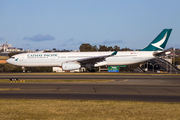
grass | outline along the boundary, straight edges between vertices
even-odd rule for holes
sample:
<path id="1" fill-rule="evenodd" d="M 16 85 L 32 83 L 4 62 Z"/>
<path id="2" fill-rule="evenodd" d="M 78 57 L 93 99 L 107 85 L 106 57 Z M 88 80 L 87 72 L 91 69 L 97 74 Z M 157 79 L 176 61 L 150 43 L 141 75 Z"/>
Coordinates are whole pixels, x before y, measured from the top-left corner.
<path id="1" fill-rule="evenodd" d="M 25 83 L 78 83 L 82 82 L 80 83 L 89 82 L 104 82 L 115 81 L 111 79 L 112 80 L 108 79 L 110 80 L 106 79 L 86 79 L 82 80 L 84 79 L 80 80 L 76 80 L 68 79 L 63 80 L 59 79 L 21 79 L 17 81 L 19 82 L 17 83 L 20 83 L 20 81 L 25 80 Z M 12 82 L 8 79 L 2 79 L 1 78 L 0 83 L 9 83 Z"/>
<path id="2" fill-rule="evenodd" d="M 31 120 L 41 120 L 39 119 L 46 120 L 86 120 L 84 119 L 93 120 L 161 120 L 159 119 L 164 120 L 164 119 L 169 120 L 179 120 L 180 118 L 180 103 L 166 103 L 144 102 L 137 102 L 115 101 L 103 101 L 75 100 L 43 100 L 13 99 L 1 99 L 0 102 L 0 119 L 3 120 L 26 120 L 24 119 Z"/>
<path id="3" fill-rule="evenodd" d="M 11 90 L 21 90 L 18 88 L 0 88 L 0 91 L 4 91 Z"/>
<path id="4" fill-rule="evenodd" d="M 6 60 L 10 58 L 7 56 L 0 56 L 0 60 Z"/>

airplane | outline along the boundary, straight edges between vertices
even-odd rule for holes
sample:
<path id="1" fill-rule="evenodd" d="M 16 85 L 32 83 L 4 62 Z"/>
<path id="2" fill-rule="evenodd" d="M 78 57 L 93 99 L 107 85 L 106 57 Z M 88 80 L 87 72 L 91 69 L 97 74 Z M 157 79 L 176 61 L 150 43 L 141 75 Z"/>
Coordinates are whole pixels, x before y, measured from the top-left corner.
<path id="1" fill-rule="evenodd" d="M 124 65 L 128 65 L 138 63 L 152 59 L 158 56 L 163 53 L 165 53 L 164 49 L 166 45 L 172 30 L 173 29 L 164 29 L 148 46 L 139 51 L 118 51 L 94 52 L 60 52 L 40 53 L 25 53 L 14 55 L 10 58 L 7 61 L 7 63 L 17 66 L 28 67 L 62 67 L 62 70 L 76 70 L 81 68 L 82 67 L 87 68 L 87 70 L 91 70 L 94 67 L 105 66 Z"/>

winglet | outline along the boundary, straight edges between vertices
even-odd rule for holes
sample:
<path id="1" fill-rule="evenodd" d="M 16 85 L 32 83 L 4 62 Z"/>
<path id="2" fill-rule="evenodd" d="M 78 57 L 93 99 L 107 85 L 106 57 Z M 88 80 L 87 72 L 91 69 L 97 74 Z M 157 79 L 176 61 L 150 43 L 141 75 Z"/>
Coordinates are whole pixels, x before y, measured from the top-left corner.
<path id="1" fill-rule="evenodd" d="M 117 51 L 116 51 L 111 54 L 112 55 L 116 55 L 117 53 Z"/>

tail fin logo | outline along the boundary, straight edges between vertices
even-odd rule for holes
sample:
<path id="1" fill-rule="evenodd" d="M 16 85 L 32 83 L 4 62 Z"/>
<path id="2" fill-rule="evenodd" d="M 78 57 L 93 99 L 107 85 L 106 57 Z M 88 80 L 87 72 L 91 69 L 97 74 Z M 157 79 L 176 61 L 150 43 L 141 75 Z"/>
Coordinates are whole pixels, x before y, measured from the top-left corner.
<path id="1" fill-rule="evenodd" d="M 160 46 L 165 42 L 167 35 L 167 31 L 166 34 L 164 36 L 159 42 L 151 44 L 152 45 L 155 47 L 159 48 L 160 49 L 165 50 L 161 47 Z"/>

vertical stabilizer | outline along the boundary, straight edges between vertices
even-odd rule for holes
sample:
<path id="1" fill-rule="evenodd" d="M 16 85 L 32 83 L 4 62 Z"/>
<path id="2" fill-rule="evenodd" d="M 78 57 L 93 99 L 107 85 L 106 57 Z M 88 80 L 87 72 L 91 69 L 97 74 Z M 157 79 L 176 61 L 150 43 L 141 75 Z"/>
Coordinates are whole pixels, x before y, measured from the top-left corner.
<path id="1" fill-rule="evenodd" d="M 150 44 L 148 46 L 141 50 L 139 51 L 163 51 L 166 45 L 172 30 L 173 29 L 164 29 Z"/>

